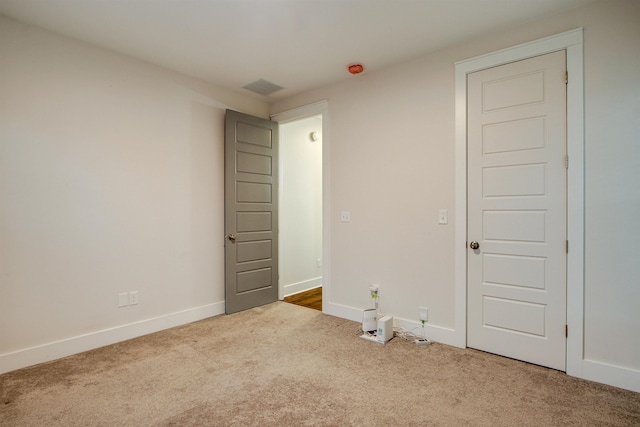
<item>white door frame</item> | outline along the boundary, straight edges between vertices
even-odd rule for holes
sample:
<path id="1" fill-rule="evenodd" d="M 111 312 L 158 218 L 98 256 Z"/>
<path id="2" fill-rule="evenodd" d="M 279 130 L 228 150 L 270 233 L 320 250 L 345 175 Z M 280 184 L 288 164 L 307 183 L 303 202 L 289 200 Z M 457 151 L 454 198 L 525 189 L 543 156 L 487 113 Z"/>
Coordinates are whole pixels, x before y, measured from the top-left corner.
<path id="1" fill-rule="evenodd" d="M 584 250 L 584 98 L 583 75 L 583 32 L 581 28 L 455 63 L 455 177 L 455 264 L 455 344 L 466 348 L 467 320 L 467 251 L 466 247 L 467 231 L 467 74 L 484 69 L 560 50 L 566 50 L 568 75 L 567 96 L 567 151 L 570 164 L 567 177 L 567 233 L 570 247 L 567 258 L 567 322 L 568 328 L 566 373 L 582 378 L 583 354 Z"/>
<path id="2" fill-rule="evenodd" d="M 323 203 L 322 212 L 322 258 L 323 312 L 325 312 L 328 305 L 331 284 L 330 275 L 330 259 L 329 255 L 330 247 L 330 197 L 329 150 L 330 146 L 329 139 L 329 129 L 328 102 L 325 100 L 319 102 L 271 115 L 271 120 L 281 124 L 317 115 L 322 115 L 322 205 Z M 283 299 L 282 291 L 282 287 L 279 280 L 279 299 Z M 282 165 L 280 165 L 280 170 L 283 170 Z M 282 184 L 281 179 L 278 185 Z M 282 155 L 280 159 L 282 162 Z"/>

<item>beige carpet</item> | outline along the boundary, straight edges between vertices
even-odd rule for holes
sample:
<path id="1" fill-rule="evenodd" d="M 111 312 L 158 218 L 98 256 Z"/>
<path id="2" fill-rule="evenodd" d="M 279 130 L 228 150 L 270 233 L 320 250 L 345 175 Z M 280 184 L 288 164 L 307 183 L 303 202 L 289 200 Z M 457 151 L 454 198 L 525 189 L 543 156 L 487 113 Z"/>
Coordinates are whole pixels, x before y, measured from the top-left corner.
<path id="1" fill-rule="evenodd" d="M 504 426 L 597 425 L 640 426 L 640 394 L 569 377 L 560 372 L 468 349 L 459 349 L 439 344 L 420 347 L 395 338 L 385 346 L 360 339 L 356 335 L 359 324 L 326 315 L 311 309 L 280 302 L 229 316 L 220 316 L 45 364 L 0 375 L 0 426 L 218 426 L 233 425 L 266 426 L 271 425 L 382 426 L 469 425 Z"/>

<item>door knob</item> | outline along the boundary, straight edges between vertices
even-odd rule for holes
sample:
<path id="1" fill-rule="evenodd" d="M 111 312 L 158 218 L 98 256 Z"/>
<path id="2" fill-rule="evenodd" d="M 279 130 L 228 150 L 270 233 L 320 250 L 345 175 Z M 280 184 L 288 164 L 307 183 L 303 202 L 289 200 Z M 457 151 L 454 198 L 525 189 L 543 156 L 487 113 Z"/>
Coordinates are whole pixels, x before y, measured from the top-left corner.
<path id="1" fill-rule="evenodd" d="M 235 233 L 230 233 L 228 236 L 228 238 L 230 241 L 235 243 L 237 237 Z"/>
<path id="2" fill-rule="evenodd" d="M 469 245 L 471 249 L 476 250 L 477 248 L 478 250 L 480 246 L 478 242 L 476 241 L 471 241 Z"/>

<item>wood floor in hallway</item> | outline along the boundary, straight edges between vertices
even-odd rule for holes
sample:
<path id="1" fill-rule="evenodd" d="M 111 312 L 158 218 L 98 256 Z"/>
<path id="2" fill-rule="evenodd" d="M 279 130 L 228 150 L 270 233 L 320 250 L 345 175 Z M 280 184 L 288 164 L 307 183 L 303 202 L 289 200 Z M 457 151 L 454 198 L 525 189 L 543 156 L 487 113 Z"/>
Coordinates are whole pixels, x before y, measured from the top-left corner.
<path id="1" fill-rule="evenodd" d="M 322 287 L 318 287 L 313 289 L 295 294 L 284 298 L 285 302 L 310 308 L 322 311 Z"/>

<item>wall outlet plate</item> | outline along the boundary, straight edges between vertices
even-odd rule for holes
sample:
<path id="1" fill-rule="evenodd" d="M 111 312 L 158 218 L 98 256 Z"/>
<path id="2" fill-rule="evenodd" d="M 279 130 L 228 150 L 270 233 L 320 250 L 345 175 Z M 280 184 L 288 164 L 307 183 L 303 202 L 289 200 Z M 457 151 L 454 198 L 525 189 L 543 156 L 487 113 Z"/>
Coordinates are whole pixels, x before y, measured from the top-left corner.
<path id="1" fill-rule="evenodd" d="M 428 320 L 428 308 L 424 307 L 419 307 L 419 320 L 422 321 L 427 322 Z"/>
<path id="2" fill-rule="evenodd" d="M 129 293 L 125 292 L 126 293 L 119 293 L 118 296 L 118 307 L 120 308 L 125 307 L 129 305 Z"/>
<path id="3" fill-rule="evenodd" d="M 138 296 L 138 291 L 133 291 L 129 293 L 129 305 L 137 305 L 139 301 Z"/>

